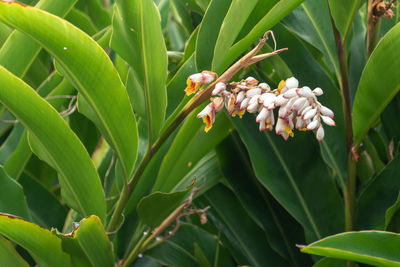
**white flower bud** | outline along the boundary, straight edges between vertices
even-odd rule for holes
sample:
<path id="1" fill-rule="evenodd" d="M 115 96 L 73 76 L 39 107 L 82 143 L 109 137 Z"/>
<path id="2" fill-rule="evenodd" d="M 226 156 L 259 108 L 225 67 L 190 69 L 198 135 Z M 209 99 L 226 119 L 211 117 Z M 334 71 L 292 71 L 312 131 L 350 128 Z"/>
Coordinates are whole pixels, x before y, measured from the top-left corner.
<path id="1" fill-rule="evenodd" d="M 210 104 L 208 104 L 199 114 L 198 112 L 197 118 L 201 118 L 212 112 L 213 108 L 213 106 L 211 102 Z"/>
<path id="2" fill-rule="evenodd" d="M 321 117 L 325 124 L 329 125 L 330 126 L 336 126 L 335 122 L 334 121 L 334 120 L 329 117 L 325 116 L 321 116 Z"/>
<path id="3" fill-rule="evenodd" d="M 288 99 L 284 98 L 282 94 L 281 94 L 277 96 L 275 100 L 275 106 L 280 106 L 285 105 L 288 101 Z"/>
<path id="4" fill-rule="evenodd" d="M 325 116 L 327 116 L 331 118 L 334 118 L 334 114 L 332 110 L 326 107 L 321 105 L 320 110 L 321 114 Z"/>
<path id="5" fill-rule="evenodd" d="M 214 79 L 214 78 L 211 74 L 207 73 L 202 73 L 203 77 L 201 78 L 203 78 L 202 83 L 206 84 L 211 83 Z"/>
<path id="6" fill-rule="evenodd" d="M 245 92 L 244 91 L 240 91 L 237 95 L 236 101 L 235 104 L 241 103 L 243 101 L 245 94 Z"/>
<path id="7" fill-rule="evenodd" d="M 262 90 L 270 91 L 270 86 L 266 83 L 260 83 L 259 86 Z"/>
<path id="8" fill-rule="evenodd" d="M 323 140 L 324 136 L 324 130 L 322 126 L 322 124 L 318 129 L 316 135 L 317 140 L 320 142 Z"/>
<path id="9" fill-rule="evenodd" d="M 285 84 L 288 89 L 297 88 L 298 88 L 299 83 L 297 79 L 293 77 L 289 78 L 288 78 L 285 83 Z"/>
<path id="10" fill-rule="evenodd" d="M 225 92 L 226 87 L 225 83 L 221 82 L 218 82 L 215 86 L 214 91 L 213 89 L 212 94 L 213 96 L 221 94 L 224 90 Z"/>
<path id="11" fill-rule="evenodd" d="M 247 106 L 247 110 L 249 113 L 253 113 L 257 112 L 259 103 L 257 101 L 255 102 L 251 104 L 249 104 L 248 108 Z"/>
<path id="12" fill-rule="evenodd" d="M 246 98 L 241 102 L 240 109 L 241 110 L 242 110 L 246 109 L 249 103 L 250 99 L 251 98 Z"/>
<path id="13" fill-rule="evenodd" d="M 292 111 L 297 111 L 301 109 L 307 101 L 307 99 L 303 97 L 298 98 L 295 102 L 294 102 L 292 107 L 291 108 Z"/>
<path id="14" fill-rule="evenodd" d="M 268 114 L 268 110 L 266 108 L 262 108 L 261 111 L 256 118 L 256 121 L 257 123 L 261 121 L 265 121 L 266 118 Z"/>
<path id="15" fill-rule="evenodd" d="M 303 97 L 310 98 L 314 97 L 314 95 L 312 91 L 309 87 L 305 86 L 305 87 L 298 89 L 296 91 L 298 95 Z"/>
<path id="16" fill-rule="evenodd" d="M 309 130 L 313 130 L 317 128 L 320 124 L 319 120 L 313 120 L 312 122 L 307 125 L 307 129 Z"/>
<path id="17" fill-rule="evenodd" d="M 258 95 L 262 94 L 261 93 L 261 88 L 253 88 L 255 89 L 251 89 L 246 92 L 246 97 L 252 97 Z"/>
<path id="18" fill-rule="evenodd" d="M 297 88 L 292 88 L 294 89 L 291 89 L 285 92 L 283 95 L 284 98 L 289 99 L 294 97 L 297 96 L 296 89 Z"/>
<path id="19" fill-rule="evenodd" d="M 316 96 L 319 96 L 323 94 L 323 90 L 319 87 L 318 87 L 314 89 L 313 92 Z"/>
<path id="20" fill-rule="evenodd" d="M 303 119 L 303 120 L 307 120 L 310 119 L 316 115 L 317 111 L 317 109 L 310 109 L 304 114 Z"/>
<path id="21" fill-rule="evenodd" d="M 189 78 L 192 82 L 197 83 L 198 83 L 202 82 L 203 76 L 201 73 L 195 73 L 197 74 L 193 74 L 189 76 Z"/>

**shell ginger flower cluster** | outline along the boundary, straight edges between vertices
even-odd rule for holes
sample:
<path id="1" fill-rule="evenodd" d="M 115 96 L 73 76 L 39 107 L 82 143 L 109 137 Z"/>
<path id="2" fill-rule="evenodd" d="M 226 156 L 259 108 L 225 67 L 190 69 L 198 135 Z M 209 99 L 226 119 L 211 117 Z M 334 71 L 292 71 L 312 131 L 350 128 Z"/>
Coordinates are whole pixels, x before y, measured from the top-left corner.
<path id="1" fill-rule="evenodd" d="M 316 137 L 318 141 L 322 141 L 324 137 L 324 130 L 322 122 L 329 126 L 335 126 L 334 118 L 334 114 L 332 110 L 322 105 L 316 98 L 323 94 L 323 90 L 318 87 L 313 90 L 307 86 L 299 87 L 299 83 L 297 79 L 292 77 L 280 82 L 278 88 L 272 90 L 268 84 L 264 83 L 259 83 L 254 77 L 250 77 L 239 82 L 234 82 L 227 84 L 222 82 L 218 82 L 213 89 L 211 101 L 196 117 L 202 118 L 205 124 L 205 133 L 210 130 L 215 121 L 215 114 L 220 111 L 225 107 L 229 114 L 234 117 L 238 115 L 241 119 L 245 112 L 257 114 L 256 121 L 259 125 L 259 131 L 272 131 L 275 125 L 275 132 L 286 140 L 294 135 L 293 131 L 295 128 L 301 131 L 307 131 L 316 130 Z M 204 72 L 191 75 L 188 79 L 188 86 L 195 84 L 191 89 L 186 88 L 186 92 L 194 93 L 200 84 L 210 83 L 212 81 L 209 72 Z"/>

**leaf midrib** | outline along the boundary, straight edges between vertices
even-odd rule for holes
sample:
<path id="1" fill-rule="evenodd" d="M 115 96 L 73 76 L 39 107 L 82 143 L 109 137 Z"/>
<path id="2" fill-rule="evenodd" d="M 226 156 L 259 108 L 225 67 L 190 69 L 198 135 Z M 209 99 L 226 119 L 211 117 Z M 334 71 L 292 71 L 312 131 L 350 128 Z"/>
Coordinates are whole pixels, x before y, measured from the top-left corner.
<path id="1" fill-rule="evenodd" d="M 304 198 L 303 197 L 299 189 L 294 180 L 294 178 L 290 170 L 284 161 L 282 156 L 269 135 L 265 134 L 278 159 L 281 164 L 281 165 L 289 180 L 290 184 L 293 188 L 295 192 L 295 194 L 299 200 L 300 204 L 303 209 L 308 220 L 311 225 L 312 228 L 316 235 L 317 239 L 321 239 L 321 234 L 318 229 Z"/>

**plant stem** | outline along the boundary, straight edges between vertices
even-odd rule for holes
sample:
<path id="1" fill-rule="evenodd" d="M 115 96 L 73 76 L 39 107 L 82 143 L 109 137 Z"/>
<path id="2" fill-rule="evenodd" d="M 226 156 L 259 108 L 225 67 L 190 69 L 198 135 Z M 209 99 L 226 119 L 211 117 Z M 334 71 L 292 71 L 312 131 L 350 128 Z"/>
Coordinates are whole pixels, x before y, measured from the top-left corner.
<path id="1" fill-rule="evenodd" d="M 346 139 L 347 172 L 347 183 L 345 187 L 343 192 L 345 201 L 345 227 L 346 231 L 350 231 L 355 229 L 354 209 L 355 201 L 355 182 L 356 178 L 354 168 L 355 170 L 355 163 L 352 157 L 353 135 L 351 111 L 349 81 L 348 74 L 347 57 L 345 44 L 343 44 L 338 31 L 332 20 L 339 61 L 341 76 L 340 84 L 341 90 L 342 105 L 344 116 Z"/>
<path id="2" fill-rule="evenodd" d="M 369 57 L 374 49 L 377 41 L 377 30 L 379 27 L 379 23 L 380 19 L 374 15 L 374 10 L 378 2 L 381 2 L 378 0 L 368 0 L 367 15 L 367 55 L 369 59 Z"/>
<path id="3" fill-rule="evenodd" d="M 330 13 L 331 22 L 333 29 L 337 50 L 341 75 L 340 81 L 342 103 L 342 107 L 344 116 L 346 140 L 347 173 L 347 181 L 346 185 L 343 189 L 344 202 L 345 224 L 345 231 L 351 231 L 355 230 L 355 200 L 356 178 L 356 164 L 353 158 L 353 138 L 352 119 L 351 112 L 350 93 L 348 71 L 346 48 L 346 44 L 342 42 L 342 39 L 338 30 L 336 27 L 331 14 Z M 347 265 L 349 267 L 357 265 L 353 262 L 348 260 Z"/>
<path id="4" fill-rule="evenodd" d="M 249 65 L 271 56 L 276 55 L 283 51 L 287 50 L 287 48 L 276 50 L 270 53 L 264 54 L 254 58 L 254 57 L 261 49 L 267 40 L 267 34 L 272 32 L 267 32 L 255 48 L 245 55 L 238 61 L 234 64 L 215 81 L 206 88 L 194 96 L 183 108 L 173 121 L 159 137 L 152 146 L 147 149 L 146 153 L 132 177 L 126 185 L 124 185 L 121 195 L 117 203 L 107 228 L 107 232 L 111 233 L 115 232 L 118 227 L 121 216 L 128 202 L 130 197 L 145 169 L 155 153 L 157 152 L 168 138 L 178 127 L 185 118 L 196 108 L 211 97 L 211 93 L 217 82 L 227 82 L 242 68 Z"/>

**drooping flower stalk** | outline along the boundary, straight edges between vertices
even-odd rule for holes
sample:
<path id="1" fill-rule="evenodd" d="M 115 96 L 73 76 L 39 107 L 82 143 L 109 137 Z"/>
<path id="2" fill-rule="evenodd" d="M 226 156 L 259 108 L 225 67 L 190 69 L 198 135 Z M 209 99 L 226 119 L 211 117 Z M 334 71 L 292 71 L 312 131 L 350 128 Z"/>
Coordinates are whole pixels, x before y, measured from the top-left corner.
<path id="1" fill-rule="evenodd" d="M 332 110 L 322 105 L 316 98 L 323 94 L 323 90 L 318 87 L 313 90 L 306 86 L 300 87 L 297 79 L 293 77 L 279 83 L 278 88 L 271 90 L 271 87 L 265 83 L 259 83 L 254 77 L 250 77 L 239 82 L 234 82 L 228 83 L 218 82 L 212 92 L 212 96 L 209 103 L 196 117 L 202 118 L 205 125 L 205 133 L 210 130 L 215 121 L 215 114 L 225 108 L 232 117 L 239 116 L 241 119 L 245 112 L 257 114 L 256 121 L 259 125 L 259 131 L 272 131 L 274 126 L 276 134 L 280 135 L 286 140 L 290 137 L 294 136 L 293 129 L 304 131 L 316 130 L 316 137 L 318 141 L 322 141 L 324 137 L 324 131 L 322 122 L 329 126 L 335 126 L 334 118 L 334 114 Z M 191 75 L 188 79 L 188 86 L 194 77 L 209 76 L 209 72 L 203 72 Z M 277 119 L 275 119 L 274 110 L 277 110 Z M 189 87 L 185 91 L 190 91 Z M 193 94 L 197 91 L 191 91 Z"/>

